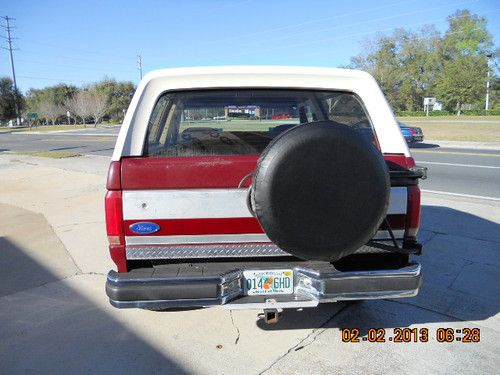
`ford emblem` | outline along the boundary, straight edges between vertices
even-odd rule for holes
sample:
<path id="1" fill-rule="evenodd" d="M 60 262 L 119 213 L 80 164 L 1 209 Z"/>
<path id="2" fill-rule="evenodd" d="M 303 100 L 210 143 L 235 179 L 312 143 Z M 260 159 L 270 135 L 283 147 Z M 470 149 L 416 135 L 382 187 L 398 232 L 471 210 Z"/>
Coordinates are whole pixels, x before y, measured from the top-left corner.
<path id="1" fill-rule="evenodd" d="M 138 222 L 129 226 L 130 230 L 135 233 L 138 234 L 149 234 L 157 232 L 160 228 L 161 227 L 157 224 L 152 222 Z"/>

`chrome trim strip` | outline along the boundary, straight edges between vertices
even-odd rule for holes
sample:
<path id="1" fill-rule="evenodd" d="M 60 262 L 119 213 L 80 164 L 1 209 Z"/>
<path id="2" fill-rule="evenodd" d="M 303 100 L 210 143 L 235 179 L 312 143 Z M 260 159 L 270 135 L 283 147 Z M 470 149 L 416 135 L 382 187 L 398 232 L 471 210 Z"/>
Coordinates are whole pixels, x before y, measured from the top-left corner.
<path id="1" fill-rule="evenodd" d="M 248 233 L 244 234 L 231 234 L 209 235 L 180 235 L 158 236 L 142 235 L 132 236 L 125 236 L 126 245 L 178 245 L 189 244 L 193 245 L 202 244 L 235 244 L 258 243 L 272 243 L 266 234 L 262 233 L 258 234 Z M 373 239 L 378 240 L 385 240 L 389 241 L 390 237 L 387 231 L 378 231 Z M 393 233 L 397 239 L 402 239 L 404 234 L 404 230 L 394 230 Z"/>
<path id="2" fill-rule="evenodd" d="M 271 243 L 270 239 L 264 234 L 253 234 L 232 234 L 210 235 L 182 235 L 160 236 L 126 236 L 125 241 L 127 245 L 169 245 L 192 244 L 210 244 L 233 243 L 259 243 L 264 242 Z"/>
<path id="3" fill-rule="evenodd" d="M 415 277 L 421 275 L 421 267 L 420 263 L 412 262 L 406 267 L 399 269 L 378 270 L 364 271 L 358 271 L 340 272 L 340 271 L 329 273 L 322 273 L 306 268 L 297 268 L 295 269 L 298 274 L 302 274 L 306 276 L 313 277 L 317 279 L 358 279 L 372 277 L 388 278 L 393 277 Z"/>

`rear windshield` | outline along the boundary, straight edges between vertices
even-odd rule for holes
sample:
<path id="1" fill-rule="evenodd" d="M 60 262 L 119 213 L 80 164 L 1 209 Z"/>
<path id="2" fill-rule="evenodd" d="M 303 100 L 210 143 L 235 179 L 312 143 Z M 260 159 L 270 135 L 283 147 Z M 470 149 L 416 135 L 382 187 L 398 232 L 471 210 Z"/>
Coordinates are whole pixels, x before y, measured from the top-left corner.
<path id="1" fill-rule="evenodd" d="M 352 127 L 373 140 L 372 126 L 358 97 L 351 93 L 326 91 L 308 90 L 237 89 L 239 90 L 204 90 L 167 92 L 158 99 L 148 124 L 147 141 L 144 148 L 144 155 L 153 157 L 184 156 L 206 156 L 260 154 L 274 137 L 296 125 L 328 120 L 334 124 L 344 124 Z"/>

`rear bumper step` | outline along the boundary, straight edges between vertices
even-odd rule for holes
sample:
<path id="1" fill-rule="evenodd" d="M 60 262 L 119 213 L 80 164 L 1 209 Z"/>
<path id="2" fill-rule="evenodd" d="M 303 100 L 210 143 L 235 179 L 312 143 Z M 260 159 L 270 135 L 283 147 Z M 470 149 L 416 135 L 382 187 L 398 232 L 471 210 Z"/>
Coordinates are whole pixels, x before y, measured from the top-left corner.
<path id="1" fill-rule="evenodd" d="M 308 263 L 291 267 L 280 262 L 280 266 L 267 263 L 260 266 L 227 264 L 206 264 L 201 266 L 185 265 L 170 265 L 163 269 L 140 269 L 125 273 L 109 272 L 106 284 L 106 292 L 112 305 L 119 308 L 141 308 L 160 309 L 218 305 L 232 309 L 293 308 L 317 306 L 321 302 L 330 302 L 346 300 L 411 297 L 416 295 L 421 284 L 421 268 L 419 263 L 411 263 L 404 267 L 397 269 L 340 272 L 328 263 Z M 245 296 L 243 286 L 243 270 L 258 269 L 293 269 L 294 277 L 294 294 L 282 295 Z"/>

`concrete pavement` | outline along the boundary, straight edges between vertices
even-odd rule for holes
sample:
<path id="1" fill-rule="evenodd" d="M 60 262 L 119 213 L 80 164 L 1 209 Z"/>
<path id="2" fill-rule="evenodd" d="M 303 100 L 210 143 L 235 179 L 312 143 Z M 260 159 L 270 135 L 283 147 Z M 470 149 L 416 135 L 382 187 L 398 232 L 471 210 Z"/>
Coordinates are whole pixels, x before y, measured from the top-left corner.
<path id="1" fill-rule="evenodd" d="M 419 260 L 423 265 L 425 281 L 420 294 L 416 298 L 321 305 L 318 309 L 286 312 L 278 325 L 268 326 L 259 321 L 255 311 L 228 311 L 216 308 L 156 313 L 142 310 L 118 310 L 110 307 L 104 292 L 105 273 L 113 266 L 107 254 L 103 214 L 103 196 L 107 158 L 95 156 L 56 160 L 3 154 L 0 158 L 0 268 L 2 272 L 0 279 L 0 373 L 110 373 L 251 373 L 383 373 L 399 371 L 405 373 L 448 373 L 452 372 L 493 373 L 500 365 L 499 299 L 500 259 L 500 203 L 475 199 L 423 194 L 423 222 L 420 238 L 425 244 L 425 253 Z M 428 328 L 431 333 L 428 343 L 342 343 L 339 329 L 359 327 L 364 334 L 371 327 L 384 327 L 389 335 L 395 327 Z M 438 327 L 481 328 L 481 343 L 436 343 L 435 331 Z"/>

